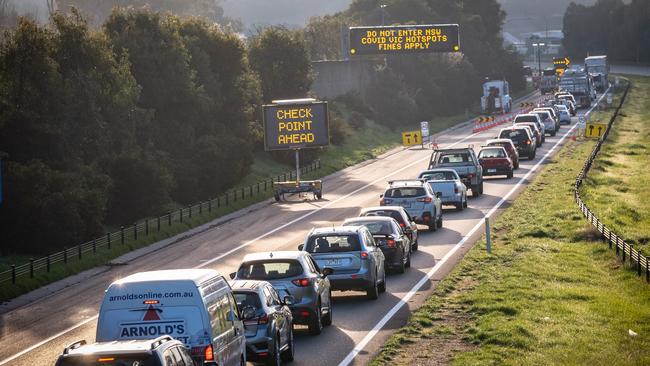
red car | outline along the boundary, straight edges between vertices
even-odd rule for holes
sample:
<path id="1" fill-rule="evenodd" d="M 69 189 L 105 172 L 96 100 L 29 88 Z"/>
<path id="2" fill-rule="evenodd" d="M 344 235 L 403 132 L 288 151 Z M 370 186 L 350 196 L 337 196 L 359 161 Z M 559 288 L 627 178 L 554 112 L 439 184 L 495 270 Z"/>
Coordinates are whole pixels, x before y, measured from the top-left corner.
<path id="1" fill-rule="evenodd" d="M 486 141 L 486 146 L 500 146 L 505 149 L 508 156 L 511 160 L 513 164 L 514 169 L 519 169 L 519 154 L 515 146 L 512 141 L 512 140 L 503 138 L 505 139 L 494 139 Z"/>
<path id="2" fill-rule="evenodd" d="M 511 159 L 509 158 L 505 148 L 498 146 L 492 147 L 483 147 L 478 154 L 479 161 L 483 169 L 483 176 L 506 175 L 508 179 L 513 177 L 513 171 L 514 167 Z"/>

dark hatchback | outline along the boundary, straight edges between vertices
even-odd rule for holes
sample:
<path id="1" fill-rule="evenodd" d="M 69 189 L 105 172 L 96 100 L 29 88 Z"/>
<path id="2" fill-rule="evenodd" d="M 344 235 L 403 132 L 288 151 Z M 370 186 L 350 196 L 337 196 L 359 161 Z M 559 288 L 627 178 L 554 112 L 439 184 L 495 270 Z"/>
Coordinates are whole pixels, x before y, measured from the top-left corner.
<path id="1" fill-rule="evenodd" d="M 500 131 L 498 138 L 502 139 L 510 139 L 516 147 L 520 157 L 527 156 L 530 161 L 536 157 L 536 144 L 534 136 L 532 136 L 530 129 L 524 126 L 514 126 L 509 128 L 505 128 Z"/>
<path id="2" fill-rule="evenodd" d="M 404 273 L 406 268 L 410 267 L 411 261 L 410 241 L 398 224 L 396 220 L 390 217 L 372 216 L 367 217 L 349 218 L 344 221 L 343 226 L 365 226 L 370 231 L 378 246 L 384 254 L 386 267 L 399 273 Z"/>

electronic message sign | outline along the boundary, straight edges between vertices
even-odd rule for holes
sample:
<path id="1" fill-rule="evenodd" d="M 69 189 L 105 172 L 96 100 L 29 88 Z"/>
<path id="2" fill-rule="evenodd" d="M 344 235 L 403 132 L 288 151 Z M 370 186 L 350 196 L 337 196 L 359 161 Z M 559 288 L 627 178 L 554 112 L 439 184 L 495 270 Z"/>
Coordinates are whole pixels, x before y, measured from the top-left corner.
<path id="1" fill-rule="evenodd" d="M 391 54 L 447 52 L 460 52 L 459 25 L 457 24 L 431 25 L 378 26 L 368 27 L 350 27 L 350 55 Z"/>
<path id="2" fill-rule="evenodd" d="M 307 102 L 298 104 L 286 103 L 276 103 L 263 106 L 263 117 L 265 133 L 265 150 L 283 150 L 308 148 L 325 146 L 329 145 L 328 115 L 327 108 L 327 102 Z"/>

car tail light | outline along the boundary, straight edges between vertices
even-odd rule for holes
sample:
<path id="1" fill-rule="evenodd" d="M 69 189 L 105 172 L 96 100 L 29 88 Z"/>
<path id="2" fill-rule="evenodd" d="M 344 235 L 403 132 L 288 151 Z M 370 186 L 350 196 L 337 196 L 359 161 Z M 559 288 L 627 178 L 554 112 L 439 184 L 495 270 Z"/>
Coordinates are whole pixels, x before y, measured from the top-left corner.
<path id="1" fill-rule="evenodd" d="M 474 177 L 474 174 L 470 174 L 472 173 L 468 174 L 468 178 L 470 178 L 470 179 Z"/>
<path id="2" fill-rule="evenodd" d="M 302 278 L 304 279 L 300 279 L 292 280 L 292 282 L 293 284 L 299 287 L 305 287 L 310 286 L 311 282 L 312 281 L 308 278 Z"/>
<path id="3" fill-rule="evenodd" d="M 360 255 L 361 259 L 367 259 L 368 257 L 368 253 L 366 252 L 360 252 Z"/>
<path id="4" fill-rule="evenodd" d="M 204 351 L 204 357 L 205 361 L 214 361 L 214 358 L 213 347 L 211 344 L 207 346 Z"/>
<path id="5" fill-rule="evenodd" d="M 432 198 L 430 197 L 427 197 L 423 198 L 419 198 L 415 201 L 422 202 L 430 203 L 432 202 Z"/>
<path id="6" fill-rule="evenodd" d="M 526 144 L 529 145 L 531 144 L 531 140 L 526 140 Z"/>
<path id="7" fill-rule="evenodd" d="M 386 242 L 387 246 L 391 248 L 394 248 L 396 243 L 395 240 L 391 239 L 388 239 Z"/>
<path id="8" fill-rule="evenodd" d="M 402 222 L 400 222 L 399 225 L 401 228 L 405 228 L 407 226 Z"/>
<path id="9" fill-rule="evenodd" d="M 250 325 L 267 324 L 269 320 L 269 318 L 267 314 L 263 314 L 257 318 L 244 321 L 243 323 L 246 325 Z"/>
<path id="10" fill-rule="evenodd" d="M 459 193 L 459 189 L 458 186 L 455 185 L 454 188 L 454 193 Z"/>

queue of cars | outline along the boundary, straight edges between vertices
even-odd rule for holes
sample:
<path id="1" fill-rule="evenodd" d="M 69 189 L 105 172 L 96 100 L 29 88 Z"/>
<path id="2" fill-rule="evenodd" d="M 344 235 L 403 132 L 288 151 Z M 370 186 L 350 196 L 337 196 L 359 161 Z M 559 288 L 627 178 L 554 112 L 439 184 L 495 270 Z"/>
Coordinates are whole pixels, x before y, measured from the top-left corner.
<path id="1" fill-rule="evenodd" d="M 483 194 L 483 176 L 503 175 L 511 179 L 522 155 L 533 159 L 546 134 L 555 135 L 562 122 L 570 121 L 572 97 L 560 93 L 553 104 L 538 107 L 529 113 L 516 116 L 511 127 L 504 128 L 475 153 L 473 147 L 434 150 L 428 168 L 413 179 L 389 181 L 378 206 L 362 209 L 358 217 L 347 218 L 341 225 L 312 229 L 295 251 L 279 251 L 248 254 L 228 280 L 217 271 L 209 269 L 187 269 L 140 272 L 115 281 L 106 290 L 98 317 L 95 343 L 77 342 L 67 347 L 57 361 L 56 366 L 98 365 L 225 366 L 245 365 L 247 361 L 276 365 L 293 361 L 295 352 L 293 325 L 306 325 L 310 335 L 317 335 L 333 322 L 332 291 L 364 291 L 370 301 L 386 291 L 387 272 L 404 273 L 411 265 L 411 256 L 418 250 L 419 224 L 426 225 L 431 232 L 436 231 L 443 226 L 443 205 L 452 205 L 459 211 L 467 207 L 468 189 L 475 198 Z"/>

